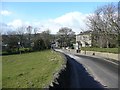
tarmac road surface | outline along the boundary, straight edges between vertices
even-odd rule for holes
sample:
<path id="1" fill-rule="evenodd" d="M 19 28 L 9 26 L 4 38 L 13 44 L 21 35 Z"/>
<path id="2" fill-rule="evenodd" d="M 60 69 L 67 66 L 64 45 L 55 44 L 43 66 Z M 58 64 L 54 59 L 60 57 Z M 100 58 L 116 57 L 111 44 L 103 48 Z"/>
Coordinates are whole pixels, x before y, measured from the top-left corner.
<path id="1" fill-rule="evenodd" d="M 118 88 L 118 65 L 117 63 L 113 63 L 106 60 L 102 58 L 91 57 L 83 55 L 76 55 L 67 51 L 68 52 L 61 50 L 55 50 L 61 52 L 62 54 L 63 52 L 66 57 L 68 61 L 69 65 L 69 74 L 70 80 L 69 84 L 70 86 L 68 87 L 73 88 Z"/>

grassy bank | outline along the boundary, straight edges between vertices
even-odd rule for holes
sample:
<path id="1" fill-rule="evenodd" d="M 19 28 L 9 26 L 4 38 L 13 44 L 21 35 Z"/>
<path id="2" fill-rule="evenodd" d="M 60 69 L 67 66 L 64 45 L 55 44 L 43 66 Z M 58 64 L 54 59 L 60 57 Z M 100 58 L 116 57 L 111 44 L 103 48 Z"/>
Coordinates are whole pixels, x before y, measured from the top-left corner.
<path id="1" fill-rule="evenodd" d="M 86 47 L 82 47 L 81 50 L 91 51 L 102 52 L 115 53 L 117 54 L 118 52 L 118 48 L 94 48 Z"/>
<path id="2" fill-rule="evenodd" d="M 58 70 L 60 69 L 62 63 L 64 63 L 63 59 L 60 54 L 55 52 L 52 52 L 49 50 L 45 51 L 37 52 L 23 54 L 19 55 L 15 55 L 3 56 L 2 60 L 3 64 L 3 71 L 2 75 L 3 84 L 3 88 L 34 88 L 42 88 L 49 84 L 53 77 L 53 73 Z"/>

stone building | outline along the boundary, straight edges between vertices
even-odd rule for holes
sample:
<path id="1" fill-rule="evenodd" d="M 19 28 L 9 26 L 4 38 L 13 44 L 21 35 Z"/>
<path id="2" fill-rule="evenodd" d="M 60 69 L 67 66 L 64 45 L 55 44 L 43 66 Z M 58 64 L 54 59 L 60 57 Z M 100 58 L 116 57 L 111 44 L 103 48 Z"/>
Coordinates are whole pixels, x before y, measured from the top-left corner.
<path id="1" fill-rule="evenodd" d="M 79 33 L 81 34 L 76 35 L 76 42 L 79 46 L 80 44 L 80 47 L 90 47 L 91 45 L 91 41 L 92 43 L 91 37 L 92 31 L 87 31 L 83 32 Z"/>

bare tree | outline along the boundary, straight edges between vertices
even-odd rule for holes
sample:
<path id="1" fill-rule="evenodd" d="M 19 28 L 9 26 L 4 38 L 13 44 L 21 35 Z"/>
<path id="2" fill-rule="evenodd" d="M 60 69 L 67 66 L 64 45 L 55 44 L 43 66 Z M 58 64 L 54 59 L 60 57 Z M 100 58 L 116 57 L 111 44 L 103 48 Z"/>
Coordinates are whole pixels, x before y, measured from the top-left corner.
<path id="1" fill-rule="evenodd" d="M 27 33 L 30 34 L 32 33 L 32 26 L 28 26 L 27 29 Z"/>
<path id="2" fill-rule="evenodd" d="M 38 31 L 38 28 L 36 28 L 38 27 L 34 28 L 34 32 L 35 38 Z"/>
<path id="3" fill-rule="evenodd" d="M 24 45 L 24 40 L 25 28 L 26 27 L 22 26 L 17 28 L 17 33 L 19 37 L 19 41 L 21 46 L 23 47 Z"/>
<path id="4" fill-rule="evenodd" d="M 31 45 L 31 38 L 32 28 L 33 30 L 32 26 L 28 26 L 26 30 L 27 30 L 28 35 L 29 47 L 30 49 Z"/>
<path id="5" fill-rule="evenodd" d="M 109 5 L 106 5 L 97 9 L 94 14 L 88 17 L 88 22 L 87 24 L 90 30 L 91 29 L 93 32 L 93 42 L 94 42 L 101 47 L 109 47 L 112 42 L 116 40 L 113 40 L 113 38 L 115 39 L 117 35 L 117 34 L 119 31 L 120 30 L 118 24 L 117 17 L 118 19 L 117 12 L 117 6 L 116 6 L 112 4 L 107 4 Z M 112 39 L 111 37 L 112 34 Z"/>

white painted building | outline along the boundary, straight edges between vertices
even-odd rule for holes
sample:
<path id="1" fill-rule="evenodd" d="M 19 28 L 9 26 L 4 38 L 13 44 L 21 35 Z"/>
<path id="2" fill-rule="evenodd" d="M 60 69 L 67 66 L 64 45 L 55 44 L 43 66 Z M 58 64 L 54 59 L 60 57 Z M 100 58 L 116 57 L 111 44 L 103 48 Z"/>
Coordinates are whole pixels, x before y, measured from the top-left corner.
<path id="1" fill-rule="evenodd" d="M 79 33 L 81 34 L 76 35 L 76 43 L 80 43 L 78 44 L 82 47 L 88 47 L 89 46 L 90 48 L 91 44 L 91 35 L 92 31 L 87 31 L 83 32 Z"/>

